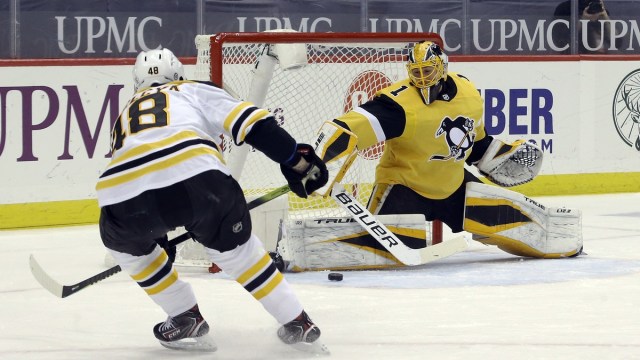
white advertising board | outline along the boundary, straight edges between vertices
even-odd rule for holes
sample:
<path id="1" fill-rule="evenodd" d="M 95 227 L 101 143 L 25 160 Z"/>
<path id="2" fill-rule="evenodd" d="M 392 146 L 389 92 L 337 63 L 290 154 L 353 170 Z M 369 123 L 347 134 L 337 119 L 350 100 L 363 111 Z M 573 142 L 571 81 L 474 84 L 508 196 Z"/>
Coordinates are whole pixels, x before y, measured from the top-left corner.
<path id="1" fill-rule="evenodd" d="M 485 122 L 489 133 L 504 140 L 532 139 L 542 146 L 546 154 L 541 176 L 640 173 L 640 63 L 636 61 L 566 61 L 470 62 L 462 61 L 450 63 L 450 70 L 467 76 L 474 82 L 485 99 Z M 95 199 L 95 182 L 109 160 L 109 131 L 119 112 L 132 93 L 131 65 L 81 65 L 77 66 L 48 66 L 0 67 L 0 157 L 0 210 L 6 205 Z M 335 89 L 316 88 L 317 96 L 336 96 Z M 639 184 L 623 189 L 627 191 L 640 191 Z M 194 68 L 187 66 L 187 77 Z"/>
<path id="2" fill-rule="evenodd" d="M 493 134 L 503 139 L 515 140 L 522 137 L 534 140 L 545 149 L 545 159 L 541 175 L 631 172 L 640 171 L 640 148 L 636 148 L 639 132 L 637 119 L 640 87 L 640 62 L 626 62 L 574 61 L 568 62 L 463 63 L 451 64 L 450 70 L 469 75 L 485 98 L 485 122 L 490 132 L 492 128 L 498 132 Z M 619 88 L 636 93 L 635 108 L 635 117 L 621 99 L 622 95 L 618 93 Z M 621 85 L 629 74 L 635 74 L 635 80 Z"/>

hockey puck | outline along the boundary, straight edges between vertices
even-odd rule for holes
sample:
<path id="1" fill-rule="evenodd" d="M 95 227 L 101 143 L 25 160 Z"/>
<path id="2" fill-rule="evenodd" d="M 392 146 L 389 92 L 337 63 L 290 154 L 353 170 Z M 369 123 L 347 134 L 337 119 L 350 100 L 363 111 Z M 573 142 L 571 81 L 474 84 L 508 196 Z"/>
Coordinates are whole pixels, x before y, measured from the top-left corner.
<path id="1" fill-rule="evenodd" d="M 332 281 L 342 281 L 343 279 L 343 274 L 339 273 L 329 273 L 328 275 L 328 279 Z"/>

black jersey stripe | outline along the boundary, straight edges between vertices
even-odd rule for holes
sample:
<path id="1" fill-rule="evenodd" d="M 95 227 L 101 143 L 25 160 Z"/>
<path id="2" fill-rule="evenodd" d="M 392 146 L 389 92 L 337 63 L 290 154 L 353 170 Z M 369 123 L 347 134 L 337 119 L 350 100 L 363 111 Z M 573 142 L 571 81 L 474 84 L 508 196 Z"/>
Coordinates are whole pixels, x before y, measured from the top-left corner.
<path id="1" fill-rule="evenodd" d="M 104 178 L 112 175 L 132 169 L 172 154 L 194 145 L 205 145 L 213 148 L 220 153 L 220 150 L 216 143 L 210 140 L 202 139 L 191 139 L 179 143 L 167 148 L 159 150 L 139 158 L 110 168 L 103 173 L 99 178 Z"/>
<path id="2" fill-rule="evenodd" d="M 248 292 L 252 292 L 263 284 L 276 272 L 276 267 L 272 261 L 267 268 L 265 268 L 263 272 L 250 282 L 244 286 Z"/>
<path id="3" fill-rule="evenodd" d="M 375 115 L 384 133 L 387 140 L 393 139 L 402 135 L 406 126 L 406 116 L 405 109 L 392 99 L 383 94 L 372 101 L 365 103 L 361 107 L 368 112 Z"/>
<path id="4" fill-rule="evenodd" d="M 242 128 L 244 123 L 247 119 L 254 111 L 258 110 L 258 108 L 254 106 L 251 106 L 242 111 L 242 112 L 238 118 L 234 123 L 231 130 L 232 135 L 238 145 L 243 142 L 239 137 Z"/>
<path id="5" fill-rule="evenodd" d="M 142 288 L 145 288 L 156 285 L 157 283 L 169 274 L 170 274 L 172 270 L 172 266 L 168 260 L 155 274 L 146 280 L 137 282 Z"/>

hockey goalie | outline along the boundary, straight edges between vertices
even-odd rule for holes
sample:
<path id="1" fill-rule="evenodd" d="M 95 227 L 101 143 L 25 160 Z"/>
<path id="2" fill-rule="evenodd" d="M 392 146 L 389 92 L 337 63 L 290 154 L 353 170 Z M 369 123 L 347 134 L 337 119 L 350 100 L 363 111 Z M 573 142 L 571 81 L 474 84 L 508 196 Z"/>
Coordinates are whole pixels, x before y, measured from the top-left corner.
<path id="1" fill-rule="evenodd" d="M 515 255 L 539 258 L 559 258 L 577 256 L 582 252 L 581 215 L 578 209 L 550 208 L 521 194 L 505 188 L 530 182 L 541 170 L 543 153 L 537 145 L 522 140 L 506 143 L 487 134 L 483 122 L 483 101 L 475 85 L 466 76 L 448 71 L 448 57 L 437 44 L 426 41 L 417 44 L 410 50 L 406 65 L 408 77 L 378 91 L 374 98 L 324 124 L 319 132 L 316 151 L 326 163 L 330 173 L 330 181 L 319 192 L 327 196 L 348 170 L 358 151 L 384 141 L 384 150 L 376 168 L 374 188 L 367 204 L 368 211 L 385 222 L 407 247 L 419 249 L 430 245 L 424 236 L 425 221 L 440 220 L 455 233 L 466 231 L 473 233 L 473 239 Z M 367 269 L 404 266 L 355 223 L 347 219 L 316 219 L 309 222 L 298 222 L 288 240 L 294 270 L 345 269 Z M 472 165 L 493 184 L 485 184 L 469 170 Z"/>

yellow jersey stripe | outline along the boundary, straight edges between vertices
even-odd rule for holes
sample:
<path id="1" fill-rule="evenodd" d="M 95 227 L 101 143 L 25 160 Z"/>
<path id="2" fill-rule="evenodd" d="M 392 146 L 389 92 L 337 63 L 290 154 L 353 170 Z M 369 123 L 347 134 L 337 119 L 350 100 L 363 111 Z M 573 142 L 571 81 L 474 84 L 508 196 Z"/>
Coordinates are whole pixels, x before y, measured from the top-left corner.
<path id="1" fill-rule="evenodd" d="M 275 276 L 263 287 L 259 290 L 253 293 L 253 295 L 256 300 L 260 300 L 271 293 L 271 291 L 281 283 L 284 278 L 282 274 L 283 273 L 277 272 Z"/>
<path id="2" fill-rule="evenodd" d="M 145 289 L 145 292 L 149 295 L 153 295 L 157 294 L 161 292 L 170 286 L 178 280 L 178 275 L 176 270 L 174 269 L 169 276 L 168 276 L 156 286 Z"/>
<path id="3" fill-rule="evenodd" d="M 224 129 L 230 132 L 232 128 L 234 123 L 242 112 L 252 106 L 254 106 L 252 103 L 244 101 L 245 102 L 242 102 L 231 111 L 227 116 L 224 121 Z"/>
<path id="4" fill-rule="evenodd" d="M 255 276 L 271 262 L 271 257 L 266 253 L 257 263 L 252 266 L 237 278 L 236 281 L 244 286 L 244 283 Z"/>
<path id="5" fill-rule="evenodd" d="M 161 161 L 157 163 L 143 166 L 137 170 L 108 179 L 99 181 L 96 187 L 97 191 L 111 187 L 117 186 L 136 179 L 153 172 L 162 170 L 170 167 L 195 157 L 203 155 L 212 155 L 222 161 L 221 156 L 217 151 L 209 147 L 197 147 L 199 148 L 194 148 Z"/>
<path id="6" fill-rule="evenodd" d="M 137 282 L 138 282 L 146 278 L 153 273 L 154 273 L 166 263 L 168 259 L 166 252 L 162 251 L 156 259 L 155 259 L 139 273 L 131 275 L 132 278 Z"/>
<path id="7" fill-rule="evenodd" d="M 169 147 L 167 146 L 172 145 L 175 143 L 179 143 L 185 140 L 193 139 L 197 139 L 202 138 L 196 132 L 192 131 L 183 131 L 169 137 L 156 142 L 146 144 L 139 146 L 124 153 L 111 161 L 110 165 L 115 165 L 119 163 L 124 162 L 132 158 L 137 157 L 143 154 L 152 152 L 160 148 Z"/>

